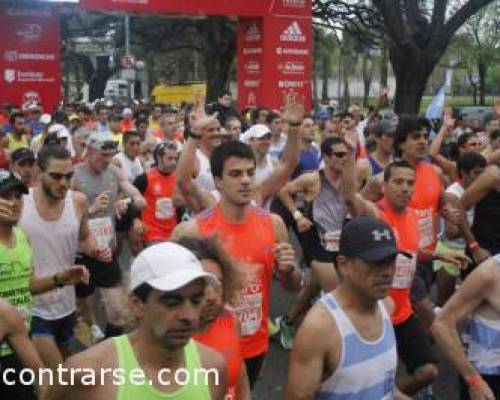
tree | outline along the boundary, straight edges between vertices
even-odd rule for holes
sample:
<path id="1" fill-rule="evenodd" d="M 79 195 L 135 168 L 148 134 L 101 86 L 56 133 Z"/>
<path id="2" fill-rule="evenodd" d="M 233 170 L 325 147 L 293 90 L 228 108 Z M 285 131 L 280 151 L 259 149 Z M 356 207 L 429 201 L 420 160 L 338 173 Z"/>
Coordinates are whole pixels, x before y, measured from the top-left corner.
<path id="1" fill-rule="evenodd" d="M 361 40 L 367 40 L 368 44 L 374 45 L 380 42 L 382 35 L 386 34 L 389 40 L 389 56 L 394 72 L 396 80 L 395 112 L 418 113 L 420 106 L 420 102 L 425 90 L 427 81 L 433 70 L 446 50 L 455 32 L 472 16 L 494 0 L 471 0 L 458 2 L 450 0 L 430 0 L 426 1 L 408 0 L 374 0 L 368 1 L 314 0 L 314 15 L 333 28 L 346 30 L 359 36 Z"/>
<path id="2" fill-rule="evenodd" d="M 500 21 L 498 20 L 500 16 L 500 3 L 496 2 L 486 7 L 470 18 L 464 26 L 467 38 L 470 44 L 468 54 L 470 59 L 475 65 L 477 71 L 479 95 L 479 104 L 484 106 L 485 102 L 487 75 L 489 68 L 494 65 L 496 61 L 500 60 Z M 472 84 L 476 87 L 476 82 L 470 78 Z M 472 78 L 472 73 L 469 77 Z"/>

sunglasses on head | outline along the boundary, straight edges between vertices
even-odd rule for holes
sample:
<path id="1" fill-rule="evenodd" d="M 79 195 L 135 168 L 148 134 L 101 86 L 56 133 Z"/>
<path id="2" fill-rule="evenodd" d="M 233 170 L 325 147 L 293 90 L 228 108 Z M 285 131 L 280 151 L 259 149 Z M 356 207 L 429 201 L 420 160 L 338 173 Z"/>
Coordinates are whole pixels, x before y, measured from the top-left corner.
<path id="1" fill-rule="evenodd" d="M 52 172 L 47 172 L 48 175 L 53 179 L 59 181 L 63 179 L 64 178 L 69 181 L 70 180 L 71 180 L 74 174 L 74 171 L 64 174 L 65 173 Z"/>
<path id="2" fill-rule="evenodd" d="M 108 141 L 106 142 L 105 142 L 100 146 L 100 150 L 104 151 L 115 150 L 117 149 L 117 143 L 113 141 Z"/>

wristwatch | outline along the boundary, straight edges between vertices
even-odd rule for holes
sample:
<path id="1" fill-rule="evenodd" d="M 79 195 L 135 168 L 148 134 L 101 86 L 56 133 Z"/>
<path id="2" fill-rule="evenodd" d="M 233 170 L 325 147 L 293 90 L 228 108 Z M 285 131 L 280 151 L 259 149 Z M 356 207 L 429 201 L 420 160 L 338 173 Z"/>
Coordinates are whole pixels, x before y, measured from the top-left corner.
<path id="1" fill-rule="evenodd" d="M 60 281 L 57 273 L 55 273 L 52 278 L 53 282 L 55 286 L 55 287 L 60 288 L 64 287 L 66 285 Z"/>

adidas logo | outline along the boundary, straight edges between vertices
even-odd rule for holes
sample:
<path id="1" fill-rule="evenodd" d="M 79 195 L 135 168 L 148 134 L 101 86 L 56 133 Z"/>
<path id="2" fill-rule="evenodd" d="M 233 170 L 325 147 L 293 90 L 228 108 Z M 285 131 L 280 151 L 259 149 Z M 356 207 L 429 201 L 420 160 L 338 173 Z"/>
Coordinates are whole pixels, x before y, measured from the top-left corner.
<path id="1" fill-rule="evenodd" d="M 262 38 L 261 34 L 255 22 L 248 27 L 248 28 L 245 33 L 245 41 L 248 42 L 256 42 L 261 40 Z"/>
<path id="2" fill-rule="evenodd" d="M 304 35 L 303 34 L 301 29 L 297 21 L 295 21 L 287 28 L 286 28 L 280 36 L 280 40 L 283 42 L 299 42 L 303 43 L 306 42 L 306 36 Z"/>

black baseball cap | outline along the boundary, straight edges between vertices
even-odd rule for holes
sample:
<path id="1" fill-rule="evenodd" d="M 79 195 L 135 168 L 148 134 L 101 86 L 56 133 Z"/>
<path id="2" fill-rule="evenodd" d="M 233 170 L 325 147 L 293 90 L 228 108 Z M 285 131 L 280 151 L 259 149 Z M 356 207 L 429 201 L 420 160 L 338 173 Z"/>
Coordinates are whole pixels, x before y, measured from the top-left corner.
<path id="1" fill-rule="evenodd" d="M 35 155 L 33 151 L 28 148 L 24 147 L 20 148 L 19 148 L 12 152 L 11 157 L 12 162 L 16 163 L 17 162 L 25 160 L 31 160 L 35 161 Z"/>
<path id="2" fill-rule="evenodd" d="M 394 234 L 390 226 L 383 221 L 372 217 L 359 217 L 353 219 L 344 226 L 341 234 L 339 246 L 339 253 L 347 257 L 359 258 L 366 262 L 371 263 L 381 261 L 387 258 L 401 254 L 411 257 L 408 253 L 402 252 L 398 250 Z"/>
<path id="3" fill-rule="evenodd" d="M 28 190 L 27 186 L 16 176 L 9 171 L 4 169 L 0 169 L 0 193 L 4 193 L 9 191 L 13 189 L 19 189 L 22 193 L 27 194 Z"/>

